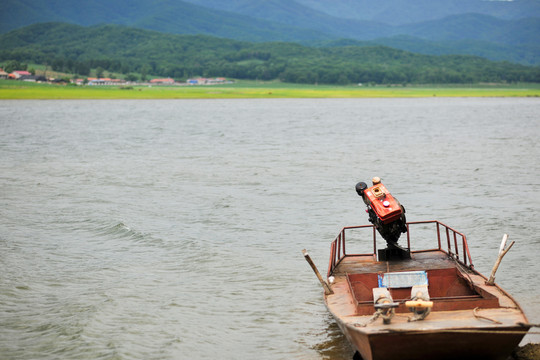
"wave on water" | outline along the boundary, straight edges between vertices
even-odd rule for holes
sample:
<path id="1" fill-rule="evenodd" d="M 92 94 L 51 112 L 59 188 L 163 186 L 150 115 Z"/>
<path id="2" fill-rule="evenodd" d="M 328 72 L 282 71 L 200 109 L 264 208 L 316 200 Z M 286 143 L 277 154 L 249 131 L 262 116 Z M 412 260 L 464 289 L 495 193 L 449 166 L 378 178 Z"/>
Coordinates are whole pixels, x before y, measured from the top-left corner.
<path id="1" fill-rule="evenodd" d="M 164 247 L 167 241 L 153 233 L 142 231 L 131 226 L 122 221 L 96 220 L 86 220 L 79 230 L 89 233 L 90 239 L 97 239 L 98 243 L 106 242 L 109 244 L 114 244 L 124 246 L 130 246 L 127 244 L 136 244 L 144 246 L 159 247 Z"/>
<path id="2" fill-rule="evenodd" d="M 97 244 L 107 244 L 108 249 L 130 247 L 134 245 L 138 248 L 142 247 L 162 251 L 173 251 L 174 253 L 187 251 L 194 256 L 200 252 L 201 243 L 193 236 L 177 233 L 174 229 L 163 233 L 159 233 L 142 231 L 134 226 L 128 225 L 123 221 L 111 221 L 100 219 L 86 220 L 81 230 L 85 231 L 90 233 L 90 239 L 96 239 Z"/>
<path id="3" fill-rule="evenodd" d="M 103 236 L 111 236 L 115 238 L 129 238 L 138 241 L 143 241 L 151 238 L 151 234 L 146 234 L 133 229 L 126 225 L 122 222 L 118 222 L 113 224 L 108 224 L 96 228 L 96 234 Z"/>

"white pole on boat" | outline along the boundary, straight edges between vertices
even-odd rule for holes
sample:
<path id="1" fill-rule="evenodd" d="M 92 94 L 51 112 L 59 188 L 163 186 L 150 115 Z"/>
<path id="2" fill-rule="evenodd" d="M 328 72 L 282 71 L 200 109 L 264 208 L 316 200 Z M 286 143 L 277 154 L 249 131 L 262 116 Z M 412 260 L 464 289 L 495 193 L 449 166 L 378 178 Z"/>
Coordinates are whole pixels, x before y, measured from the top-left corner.
<path id="1" fill-rule="evenodd" d="M 306 249 L 303 249 L 302 252 L 304 256 L 304 257 L 311 267 L 315 273 L 319 281 L 323 287 L 324 291 L 326 295 L 334 294 L 333 290 L 330 287 L 323 279 L 316 266 L 313 262 L 308 253 Z"/>
<path id="2" fill-rule="evenodd" d="M 489 279 L 486 283 L 488 285 L 494 285 L 495 278 L 495 274 L 503 258 L 513 245 L 514 245 L 515 241 L 512 241 L 506 250 L 505 248 L 508 237 L 508 234 L 504 234 L 501 243 L 499 250 L 498 256 L 493 268 Z"/>

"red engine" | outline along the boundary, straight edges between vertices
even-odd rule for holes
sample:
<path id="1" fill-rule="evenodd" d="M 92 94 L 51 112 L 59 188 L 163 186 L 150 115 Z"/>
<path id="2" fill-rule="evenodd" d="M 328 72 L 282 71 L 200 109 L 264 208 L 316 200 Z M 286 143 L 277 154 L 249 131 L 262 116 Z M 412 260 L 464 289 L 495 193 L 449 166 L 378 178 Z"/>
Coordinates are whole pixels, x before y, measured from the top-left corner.
<path id="1" fill-rule="evenodd" d="M 402 208 L 398 201 L 394 198 L 382 183 L 379 183 L 369 188 L 364 191 L 365 196 L 369 202 L 368 204 L 373 210 L 384 225 L 399 219 L 403 212 Z"/>
<path id="2" fill-rule="evenodd" d="M 368 188 L 365 182 L 359 182 L 356 186 L 356 191 L 363 199 L 368 208 L 369 221 L 374 224 L 375 227 L 381 235 L 387 242 L 390 248 L 399 248 L 397 242 L 402 233 L 407 232 L 405 213 L 405 209 L 390 193 L 381 182 L 379 178 L 373 178 L 373 186 Z"/>

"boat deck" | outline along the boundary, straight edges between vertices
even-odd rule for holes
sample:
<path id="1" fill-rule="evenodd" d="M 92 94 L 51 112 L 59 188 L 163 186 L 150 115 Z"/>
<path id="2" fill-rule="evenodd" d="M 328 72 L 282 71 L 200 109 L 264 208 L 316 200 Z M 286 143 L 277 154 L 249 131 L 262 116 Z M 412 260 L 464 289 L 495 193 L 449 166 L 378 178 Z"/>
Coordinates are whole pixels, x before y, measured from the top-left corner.
<path id="1" fill-rule="evenodd" d="M 420 322 L 423 327 L 437 329 L 449 327 L 451 328 L 497 326 L 495 327 L 515 326 L 517 322 L 526 322 L 526 318 L 522 315 L 521 310 L 514 300 L 499 287 L 486 285 L 485 278 L 475 271 L 461 266 L 444 252 L 439 250 L 430 250 L 410 254 L 412 259 L 392 261 L 377 261 L 373 255 L 348 256 L 343 259 L 334 270 L 333 294 L 326 297 L 328 309 L 333 313 L 340 316 L 345 323 L 356 327 L 366 323 L 374 313 L 372 289 L 377 287 L 377 277 L 379 273 L 421 270 L 428 273 L 430 297 L 434 302 L 434 308 L 426 320 L 419 322 L 407 323 L 409 311 L 403 304 L 410 296 L 410 289 L 390 289 L 394 302 L 401 302 L 400 307 L 396 309 L 396 316 L 391 323 L 403 329 L 418 328 Z M 370 324 L 363 329 L 368 332 L 375 332 L 389 328 L 379 320 Z M 472 315 L 474 308 L 480 314 L 495 321 L 489 321 Z"/>
<path id="2" fill-rule="evenodd" d="M 481 329 L 483 330 L 490 329 L 511 328 L 516 326 L 516 318 L 520 317 L 521 313 L 518 309 L 510 308 L 499 308 L 497 309 L 480 309 L 476 312 L 479 317 L 475 317 L 471 310 L 467 310 L 439 312 L 432 312 L 426 320 L 413 322 L 407 320 L 411 317 L 407 314 L 396 314 L 392 320 L 392 328 L 384 324 L 381 320 L 370 323 L 368 323 L 372 316 L 351 316 L 343 319 L 345 324 L 356 327 L 362 327 L 366 333 L 372 334 L 405 331 L 441 331 L 441 329 L 445 329 L 450 332 L 460 329 L 470 329 L 468 330 Z M 498 321 L 499 323 L 485 319 L 488 318 Z"/>

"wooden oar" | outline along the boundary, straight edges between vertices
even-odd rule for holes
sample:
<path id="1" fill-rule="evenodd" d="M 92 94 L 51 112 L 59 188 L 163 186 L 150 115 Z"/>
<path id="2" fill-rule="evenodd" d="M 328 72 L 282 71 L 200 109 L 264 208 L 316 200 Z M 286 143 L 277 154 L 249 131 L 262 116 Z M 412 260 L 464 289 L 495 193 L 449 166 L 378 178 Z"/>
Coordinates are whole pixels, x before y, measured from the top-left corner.
<path id="1" fill-rule="evenodd" d="M 308 253 L 306 249 L 303 249 L 302 252 L 307 262 L 308 262 L 315 273 L 320 282 L 323 287 L 324 291 L 326 295 L 329 295 L 334 293 L 333 291 L 330 287 L 323 279 L 316 266 L 313 262 Z"/>
<path id="2" fill-rule="evenodd" d="M 501 243 L 498 256 L 493 268 L 489 279 L 486 283 L 488 285 L 494 285 L 495 278 L 495 274 L 503 258 L 513 245 L 514 245 L 515 241 L 514 241 L 509 245 L 507 249 L 504 249 L 508 238 L 508 234 L 504 234 Z"/>

